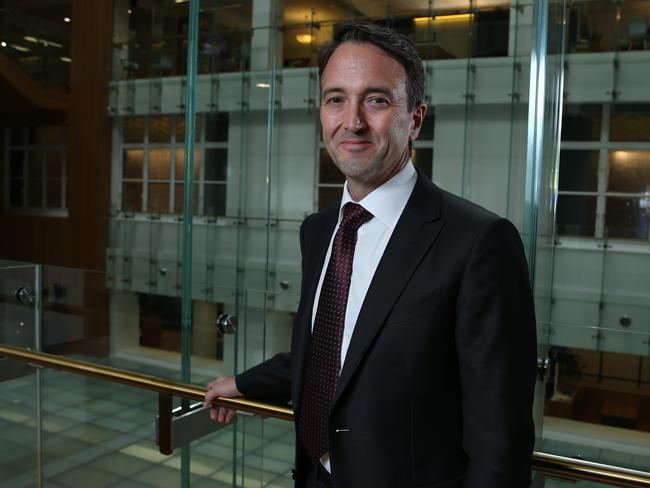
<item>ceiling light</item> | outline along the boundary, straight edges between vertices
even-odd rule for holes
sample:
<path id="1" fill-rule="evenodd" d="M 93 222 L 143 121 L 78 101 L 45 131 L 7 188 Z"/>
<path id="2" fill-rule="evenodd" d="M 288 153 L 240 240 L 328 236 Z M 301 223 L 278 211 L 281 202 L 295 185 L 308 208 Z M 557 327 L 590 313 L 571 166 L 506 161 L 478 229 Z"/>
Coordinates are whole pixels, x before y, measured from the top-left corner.
<path id="1" fill-rule="evenodd" d="M 58 43 L 40 38 L 38 38 L 31 36 L 23 36 L 23 39 L 29 42 L 42 44 L 47 47 L 48 46 L 60 48 L 64 47 L 62 46 L 64 45 Z"/>
<path id="2" fill-rule="evenodd" d="M 468 13 L 461 14 L 453 14 L 436 16 L 434 19 L 435 22 L 459 22 L 468 21 L 474 18 L 474 14 Z"/>
<path id="3" fill-rule="evenodd" d="M 71 18 L 69 17 L 64 17 L 64 22 L 69 23 L 71 22 Z"/>
<path id="4" fill-rule="evenodd" d="M 10 47 L 18 51 L 23 52 L 30 52 L 30 49 L 26 47 L 18 45 L 12 44 Z"/>
<path id="5" fill-rule="evenodd" d="M 2 41 L 1 43 L 0 41 L 0 46 L 2 47 L 6 47 L 7 45 L 8 44 L 4 41 Z"/>
<path id="6" fill-rule="evenodd" d="M 417 17 L 412 20 L 417 24 L 424 23 L 428 23 L 433 21 L 434 20 L 433 17 L 429 17 Z"/>
<path id="7" fill-rule="evenodd" d="M 130 9 L 128 9 L 128 14 L 132 14 L 132 10 Z"/>
<path id="8" fill-rule="evenodd" d="M 67 57 L 60 57 L 60 59 L 62 62 L 71 63 L 71 58 Z"/>
<path id="9" fill-rule="evenodd" d="M 299 43 L 304 44 L 309 44 L 314 40 L 314 36 L 310 34 L 298 34 L 297 36 L 296 34 L 296 39 Z"/>
<path id="10" fill-rule="evenodd" d="M 256 87 L 263 88 L 269 88 L 271 85 L 268 83 L 263 83 L 261 82 L 256 84 Z"/>

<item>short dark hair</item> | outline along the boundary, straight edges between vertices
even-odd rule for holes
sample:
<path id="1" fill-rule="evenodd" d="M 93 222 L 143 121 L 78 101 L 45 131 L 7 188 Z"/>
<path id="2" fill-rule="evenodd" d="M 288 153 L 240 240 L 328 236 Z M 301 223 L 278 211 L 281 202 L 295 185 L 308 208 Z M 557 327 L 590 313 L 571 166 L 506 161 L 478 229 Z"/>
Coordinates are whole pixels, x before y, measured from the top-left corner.
<path id="1" fill-rule="evenodd" d="M 407 78 L 406 90 L 408 110 L 411 111 L 424 101 L 424 70 L 422 62 L 412 41 L 405 36 L 388 27 L 365 21 L 346 21 L 337 26 L 332 40 L 321 47 L 318 54 L 319 75 L 322 79 L 323 73 L 333 53 L 342 43 L 351 42 L 359 44 L 368 43 L 377 46 L 401 64 L 405 71 Z"/>

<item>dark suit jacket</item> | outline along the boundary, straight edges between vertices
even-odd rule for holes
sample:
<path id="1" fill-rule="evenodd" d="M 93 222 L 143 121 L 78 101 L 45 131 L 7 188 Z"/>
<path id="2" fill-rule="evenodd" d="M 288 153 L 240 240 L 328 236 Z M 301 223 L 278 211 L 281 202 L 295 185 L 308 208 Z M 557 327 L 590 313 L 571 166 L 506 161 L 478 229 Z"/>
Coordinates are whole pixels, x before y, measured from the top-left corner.
<path id="1" fill-rule="evenodd" d="M 419 172 L 417 183 L 385 250 L 364 301 L 341 374 L 330 419 L 330 452 L 334 485 L 339 488 L 459 487 L 486 488 L 524 487 L 529 485 L 531 455 L 534 439 L 532 408 L 536 366 L 536 340 L 534 308 L 524 253 L 519 234 L 509 221 L 438 188 Z M 301 226 L 302 286 L 290 353 L 278 355 L 236 377 L 238 388 L 244 395 L 274 402 L 293 401 L 297 424 L 300 420 L 301 394 L 304 364 L 310 344 L 311 319 L 315 293 L 329 242 L 338 218 L 337 206 L 309 216 Z M 310 464 L 298 437 L 296 441 L 296 487 L 302 487 Z"/>

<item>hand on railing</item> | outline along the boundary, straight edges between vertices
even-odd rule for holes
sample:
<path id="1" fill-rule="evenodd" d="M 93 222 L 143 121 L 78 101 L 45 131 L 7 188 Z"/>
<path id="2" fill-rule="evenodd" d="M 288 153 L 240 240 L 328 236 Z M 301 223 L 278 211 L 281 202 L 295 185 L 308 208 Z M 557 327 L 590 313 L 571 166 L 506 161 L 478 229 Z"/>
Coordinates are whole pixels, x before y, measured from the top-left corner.
<path id="1" fill-rule="evenodd" d="M 222 397 L 231 398 L 244 396 L 237 388 L 234 377 L 220 377 L 208 384 L 208 390 L 205 395 L 204 400 L 204 407 L 212 406 L 210 413 L 211 419 L 221 423 L 229 424 L 233 422 L 236 414 L 236 409 L 214 405 L 211 403 L 218 397 Z"/>

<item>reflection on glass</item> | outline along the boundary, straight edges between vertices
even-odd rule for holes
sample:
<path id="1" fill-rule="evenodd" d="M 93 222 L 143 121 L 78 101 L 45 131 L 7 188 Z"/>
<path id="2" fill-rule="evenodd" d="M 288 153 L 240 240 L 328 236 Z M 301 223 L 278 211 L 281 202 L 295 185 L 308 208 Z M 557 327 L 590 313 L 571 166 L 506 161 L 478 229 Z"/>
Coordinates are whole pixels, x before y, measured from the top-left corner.
<path id="1" fill-rule="evenodd" d="M 599 1 L 591 1 L 589 2 L 572 2 L 568 12 L 567 51 L 572 52 L 592 52 L 613 51 L 618 49 L 625 44 L 625 38 L 621 38 L 621 31 L 620 18 L 617 14 L 617 2 Z"/>
<path id="2" fill-rule="evenodd" d="M 608 237 L 613 238 L 624 238 L 648 240 L 649 236 L 650 202 L 650 197 L 635 198 L 608 197 L 606 200 L 605 223 Z"/>
<path id="3" fill-rule="evenodd" d="M 559 191 L 597 191 L 598 185 L 598 169 L 599 151 L 595 150 L 562 150 L 560 156 Z"/>
<path id="4" fill-rule="evenodd" d="M 602 110 L 600 105 L 592 105 L 566 104 L 563 109 L 562 134 L 562 140 L 569 141 L 596 141 L 600 140 L 600 136 L 602 119 Z"/>
<path id="5" fill-rule="evenodd" d="M 125 117 L 123 120 L 123 137 L 124 143 L 144 143 L 145 122 L 145 118 L 141 116 L 137 117 Z"/>
<path id="6" fill-rule="evenodd" d="M 205 149 L 205 172 L 204 179 L 207 181 L 227 181 L 227 149 L 217 148 L 215 149 Z"/>
<path id="7" fill-rule="evenodd" d="M 558 200 L 556 217 L 557 221 L 557 230 L 560 235 L 567 235 L 593 237 L 595 232 L 596 204 L 596 196 L 572 195 L 559 195 Z"/>
<path id="8" fill-rule="evenodd" d="M 650 194 L 650 151 L 616 150 L 610 152 L 609 159 L 608 186 L 608 191 L 614 192 L 646 193 Z"/>
<path id="9" fill-rule="evenodd" d="M 226 190 L 227 188 L 225 184 L 212 184 L 205 184 L 204 189 L 204 215 L 217 216 L 224 216 L 226 213 Z"/>
<path id="10" fill-rule="evenodd" d="M 155 213 L 168 213 L 169 211 L 170 188 L 168 183 L 148 183 L 148 211 Z"/>
<path id="11" fill-rule="evenodd" d="M 138 212 L 142 211 L 143 194 L 142 194 L 143 186 L 141 182 L 124 182 L 122 188 L 122 210 L 128 212 Z"/>
<path id="12" fill-rule="evenodd" d="M 650 105 L 646 104 L 615 104 L 611 109 L 610 132 L 610 140 L 623 142 L 650 141 Z"/>
<path id="13" fill-rule="evenodd" d="M 171 143 L 171 116 L 149 116 L 149 143 Z"/>
<path id="14" fill-rule="evenodd" d="M 144 150 L 140 149 L 127 149 L 123 151 L 123 178 L 130 178 L 141 179 L 143 176 Z"/>
<path id="15" fill-rule="evenodd" d="M 161 149 L 151 148 L 148 153 L 148 175 L 149 179 L 167 180 L 171 178 L 171 151 L 168 149 Z"/>

